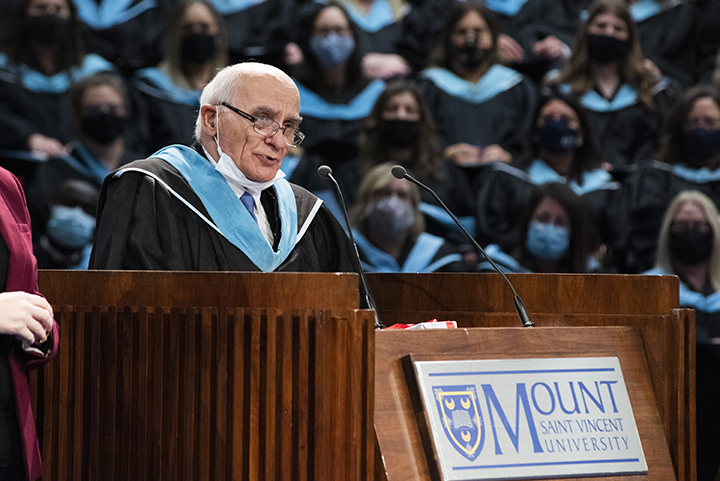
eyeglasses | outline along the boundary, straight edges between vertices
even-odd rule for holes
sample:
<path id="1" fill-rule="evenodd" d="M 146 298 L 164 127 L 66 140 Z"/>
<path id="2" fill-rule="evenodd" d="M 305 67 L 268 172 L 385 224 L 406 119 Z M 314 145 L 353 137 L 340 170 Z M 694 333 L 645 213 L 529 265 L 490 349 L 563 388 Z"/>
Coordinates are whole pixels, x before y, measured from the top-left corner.
<path id="1" fill-rule="evenodd" d="M 711 228 L 707 221 L 673 221 L 670 225 L 670 230 L 674 232 L 683 231 L 687 231 L 710 232 Z"/>
<path id="2" fill-rule="evenodd" d="M 290 147 L 298 147 L 304 139 L 305 135 L 294 127 L 290 126 L 281 127 L 279 123 L 271 119 L 264 117 L 255 117 L 224 102 L 220 104 L 244 118 L 252 122 L 255 132 L 266 137 L 271 137 L 281 130 L 285 143 Z"/>

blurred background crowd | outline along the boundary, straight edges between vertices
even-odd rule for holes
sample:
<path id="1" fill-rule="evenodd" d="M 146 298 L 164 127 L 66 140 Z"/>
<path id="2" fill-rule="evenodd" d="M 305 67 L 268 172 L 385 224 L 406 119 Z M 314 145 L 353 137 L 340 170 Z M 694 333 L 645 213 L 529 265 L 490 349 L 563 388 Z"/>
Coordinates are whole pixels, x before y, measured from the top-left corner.
<path id="1" fill-rule="evenodd" d="M 720 396 L 719 356 L 714 347 L 720 344 L 720 95 L 720 2 L 713 0 L 334 0 L 15 0 L 0 4 L 0 163 L 23 182 L 32 219 L 34 249 L 40 268 L 84 268 L 92 246 L 97 198 L 104 178 L 117 167 L 175 142 L 191 146 L 201 91 L 220 67 L 248 59 L 273 64 L 290 74 L 300 90 L 305 143 L 284 159 L 283 170 L 291 181 L 312 191 L 340 216 L 338 198 L 316 172 L 320 165 L 330 165 L 352 207 L 350 215 L 365 269 L 374 272 L 486 271 L 488 261 L 474 249 L 431 194 L 391 175 L 392 165 L 402 165 L 412 175 L 433 189 L 502 269 L 508 272 L 615 273 L 667 273 L 681 277 L 681 303 L 698 311 L 698 480 L 713 479 L 720 463 L 720 444 L 714 442 L 720 414 L 713 408 Z"/>

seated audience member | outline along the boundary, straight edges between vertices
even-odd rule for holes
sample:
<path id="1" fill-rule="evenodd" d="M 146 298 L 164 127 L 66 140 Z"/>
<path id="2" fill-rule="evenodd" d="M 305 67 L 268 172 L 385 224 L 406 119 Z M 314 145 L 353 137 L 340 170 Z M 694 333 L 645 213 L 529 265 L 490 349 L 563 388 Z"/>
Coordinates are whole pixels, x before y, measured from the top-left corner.
<path id="1" fill-rule="evenodd" d="M 485 0 L 484 4 L 496 14 L 500 23 L 502 34 L 498 38 L 499 50 L 499 57 L 513 68 L 529 75 L 533 80 L 538 81 L 552 68 L 560 67 L 570 54 L 569 42 L 564 42 L 557 37 L 554 25 L 557 16 L 562 14 L 559 4 L 568 3 L 563 1 L 551 0 L 524 0 L 509 2 L 505 0 Z"/>
<path id="2" fill-rule="evenodd" d="M 600 168 L 600 159 L 585 116 L 580 106 L 572 99 L 544 88 L 536 110 L 529 151 L 513 167 L 500 162 L 485 165 L 476 186 L 476 232 L 478 241 L 484 245 L 492 243 L 500 245 L 505 250 L 516 244 L 519 226 L 516 221 L 517 213 L 522 211 L 537 186 L 551 182 L 565 183 L 578 195 L 582 197 L 587 209 L 597 226 L 606 226 L 610 198 L 616 194 L 618 186 L 612 179 L 609 173 Z"/>
<path id="3" fill-rule="evenodd" d="M 649 158 L 655 148 L 661 126 L 672 101 L 671 93 L 657 70 L 648 68 L 643 59 L 636 25 L 633 21 L 627 6 L 623 0 L 596 0 L 590 7 L 589 17 L 581 27 L 568 66 L 551 82 L 563 93 L 577 98 L 585 109 L 590 125 L 590 130 L 606 162 L 618 169 Z"/>
<path id="4" fill-rule="evenodd" d="M 720 467 L 720 446 L 716 441 L 720 423 L 720 416 L 716 410 L 720 399 L 720 328 L 720 230 L 719 212 L 714 203 L 705 195 L 697 191 L 685 191 L 676 196 L 670 204 L 665 214 L 657 243 L 658 247 L 655 268 L 644 274 L 677 275 L 680 279 L 680 306 L 695 309 L 696 343 L 697 464 L 698 480 L 714 481 Z"/>
<path id="5" fill-rule="evenodd" d="M 397 75 L 405 75 L 411 72 L 409 62 L 397 53 L 404 19 L 411 9 L 410 2 L 403 0 L 337 0 L 346 10 L 358 28 L 360 35 L 360 41 L 364 51 L 363 62 L 363 68 L 365 75 L 369 78 L 387 78 Z"/>
<path id="6" fill-rule="evenodd" d="M 82 28 L 84 41 L 90 52 L 98 54 L 113 63 L 126 77 L 136 70 L 157 64 L 162 56 L 161 48 L 165 25 L 174 0 L 72 0 L 78 10 L 78 15 Z"/>
<path id="7" fill-rule="evenodd" d="M 291 175 L 291 180 L 313 191 L 327 188 L 326 182 L 318 178 L 316 171 L 320 165 L 326 164 L 335 169 L 343 163 L 356 158 L 358 136 L 365 118 L 385 86 L 382 80 L 370 81 L 363 76 L 361 62 L 362 54 L 357 27 L 340 4 L 331 2 L 327 4 L 315 4 L 310 6 L 300 23 L 299 45 L 304 54 L 304 62 L 297 68 L 295 79 L 301 98 L 301 114 L 303 118 L 303 129 L 308 139 L 303 145 L 302 158 L 297 168 Z"/>
<path id="8" fill-rule="evenodd" d="M 445 158 L 449 159 L 461 166 L 471 166 L 485 162 L 498 160 L 509 162 L 523 150 L 531 125 L 530 114 L 535 105 L 536 94 L 535 87 L 529 79 L 518 73 L 497 63 L 499 25 L 494 14 L 481 3 L 471 1 L 464 3 L 457 2 L 447 14 L 439 43 L 433 54 L 432 67 L 421 72 L 419 81 L 434 117 Z"/>
<path id="9" fill-rule="evenodd" d="M 4 133 L 0 137 L 0 156 L 9 157 L 26 156 L 30 153 L 42 158 L 62 156 L 67 153 L 66 144 L 74 137 L 70 96 L 70 88 L 73 83 L 97 72 L 112 69 L 112 65 L 97 55 L 85 55 L 80 35 L 75 4 L 68 0 L 18 0 L 14 7 L 0 55 L 0 130 Z"/>
<path id="10" fill-rule="evenodd" d="M 424 232 L 424 222 L 422 214 L 419 209 L 420 197 L 417 186 L 404 179 L 398 179 L 392 176 L 392 164 L 379 164 L 369 170 L 362 179 L 358 194 L 358 200 L 350 212 L 350 216 L 353 227 L 353 236 L 358 247 L 363 268 L 369 272 L 399 272 L 410 273 L 414 272 L 461 271 L 465 270 L 461 255 L 456 248 L 443 239 Z"/>
<path id="11" fill-rule="evenodd" d="M 95 212 L 99 190 L 89 183 L 81 180 L 67 180 L 58 187 L 48 207 L 49 217 L 42 234 L 34 244 L 34 251 L 39 269 L 87 269 L 92 248 L 93 235 L 95 230 Z"/>
<path id="12" fill-rule="evenodd" d="M 193 148 L 176 145 L 161 150 L 148 159 L 131 162 L 107 178 L 102 188 L 98 205 L 96 240 L 90 263 L 90 268 L 125 269 L 228 271 L 356 271 L 352 245 L 330 211 L 311 193 L 286 181 L 279 167 L 290 148 L 299 146 L 304 137 L 300 130 L 300 96 L 292 79 L 279 69 L 265 64 L 248 62 L 224 68 L 203 90 L 196 128 L 197 143 Z"/>
<path id="13" fill-rule="evenodd" d="M 472 218 L 473 212 L 471 194 L 465 178 L 457 166 L 444 160 L 437 141 L 434 123 L 430 112 L 420 90 L 414 83 L 406 81 L 393 81 L 378 98 L 366 120 L 359 138 L 359 156 L 357 161 L 345 164 L 338 169 L 337 177 L 348 197 L 354 200 L 358 186 L 357 180 L 379 163 L 399 164 L 406 168 L 410 174 L 434 190 L 451 211 L 466 223 L 466 228 L 472 229 Z M 458 228 L 432 195 L 423 189 L 420 193 L 421 201 L 419 208 L 424 214 L 427 232 L 444 237 L 450 237 Z M 459 238 L 464 243 L 467 239 Z"/>
<path id="14" fill-rule="evenodd" d="M 617 261 L 623 272 L 636 273 L 651 268 L 655 255 L 655 246 L 663 215 L 672 198 L 684 190 L 698 190 L 709 196 L 716 204 L 720 206 L 720 92 L 712 86 L 697 86 L 688 90 L 676 104 L 663 131 L 658 160 L 644 163 L 623 182 L 620 210 L 622 214 L 617 221 L 624 235 L 616 249 Z"/>
<path id="15" fill-rule="evenodd" d="M 34 179 L 27 188 L 28 207 L 33 221 L 33 237 L 36 241 L 42 233 L 49 217 L 48 206 L 55 195 L 56 191 L 64 181 L 72 179 L 87 182 L 99 191 L 106 176 L 120 166 L 139 157 L 126 147 L 126 139 L 128 120 L 128 105 L 126 88 L 120 76 L 108 73 L 101 73 L 86 78 L 74 85 L 71 91 L 72 107 L 77 138 L 69 144 L 70 152 L 60 157 L 52 157 L 38 168 Z"/>
<path id="16" fill-rule="evenodd" d="M 221 15 L 227 30 L 228 38 L 229 59 L 230 63 L 236 63 L 241 61 L 250 60 L 271 64 L 280 67 L 285 66 L 285 48 L 294 35 L 298 1 L 288 0 L 209 0 Z"/>
<path id="17" fill-rule="evenodd" d="M 720 84 L 718 78 L 715 74 L 718 63 L 717 58 L 720 53 L 720 29 L 716 28 L 720 20 L 720 3 L 715 0 L 694 0 L 697 10 L 695 26 L 695 37 L 692 43 L 694 48 L 695 72 L 696 81 L 700 83 L 710 83 L 715 79 L 715 84 Z"/>
<path id="18" fill-rule="evenodd" d="M 13 175 L 0 167 L 0 475 L 6 480 L 36 480 L 42 473 L 41 459 L 32 412 L 26 374 L 28 370 L 43 366 L 58 352 L 58 327 L 54 320 L 52 307 L 39 293 L 37 283 L 37 270 L 29 235 L 30 223 L 21 186 Z"/>
<path id="19" fill-rule="evenodd" d="M 520 229 L 519 241 L 515 247 L 507 253 L 496 244 L 492 244 L 486 247 L 486 252 L 504 272 L 569 273 L 584 273 L 594 271 L 597 266 L 597 260 L 592 256 L 598 247 L 594 228 L 589 220 L 581 198 L 566 185 L 558 183 L 549 183 L 537 187 L 526 207 L 523 215 L 519 220 Z M 479 271 L 492 271 L 488 261 L 480 263 Z"/>
<path id="20" fill-rule="evenodd" d="M 175 10 L 168 27 L 165 42 L 165 54 L 162 62 L 156 67 L 139 70 L 134 74 L 133 85 L 138 101 L 141 120 L 145 136 L 143 143 L 144 150 L 148 155 L 167 145 L 192 143 L 192 136 L 202 88 L 211 80 L 217 70 L 227 65 L 227 37 L 222 18 L 212 4 L 205 0 L 192 0 L 179 5 Z"/>

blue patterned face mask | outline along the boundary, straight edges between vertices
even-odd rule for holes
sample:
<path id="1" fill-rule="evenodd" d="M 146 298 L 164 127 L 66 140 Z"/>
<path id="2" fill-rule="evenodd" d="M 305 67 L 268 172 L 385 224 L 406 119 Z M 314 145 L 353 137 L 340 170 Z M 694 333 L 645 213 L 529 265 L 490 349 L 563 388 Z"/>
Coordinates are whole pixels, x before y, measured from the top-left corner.
<path id="1" fill-rule="evenodd" d="M 318 62 L 324 67 L 333 67 L 346 61 L 355 49 L 355 43 L 354 38 L 350 35 L 342 36 L 335 34 L 331 34 L 327 36 L 312 36 L 309 44 L 310 48 L 317 58 Z"/>
<path id="2" fill-rule="evenodd" d="M 526 245 L 529 252 L 538 258 L 544 260 L 556 260 L 561 258 L 568 250 L 570 241 L 570 233 L 568 229 L 564 227 L 557 227 L 552 224 L 547 224 L 533 221 L 530 224 L 527 236 Z"/>
<path id="3" fill-rule="evenodd" d="M 48 237 L 57 245 L 70 249 L 80 249 L 92 241 L 95 225 L 95 217 L 88 214 L 80 207 L 72 207 L 61 205 L 51 206 L 51 215 L 46 226 L 46 232 Z"/>
<path id="4" fill-rule="evenodd" d="M 567 120 L 561 119 L 556 120 L 551 120 L 547 122 L 542 126 L 537 128 L 538 142 L 539 147 L 552 153 L 563 153 L 573 151 L 577 146 L 578 142 L 579 130 L 570 128 Z"/>

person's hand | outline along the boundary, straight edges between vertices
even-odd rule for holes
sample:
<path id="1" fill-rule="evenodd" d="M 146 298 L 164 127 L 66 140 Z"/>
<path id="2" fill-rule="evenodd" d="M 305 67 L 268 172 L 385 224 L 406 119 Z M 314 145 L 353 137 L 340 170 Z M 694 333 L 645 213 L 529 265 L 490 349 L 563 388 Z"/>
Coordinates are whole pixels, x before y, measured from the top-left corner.
<path id="1" fill-rule="evenodd" d="M 643 62 L 645 68 L 653 77 L 657 81 L 662 78 L 662 72 L 651 59 L 645 58 Z"/>
<path id="2" fill-rule="evenodd" d="M 483 149 L 478 146 L 465 143 L 461 143 L 448 146 L 443 153 L 445 158 L 450 160 L 457 165 L 473 165 L 481 163 Z"/>
<path id="3" fill-rule="evenodd" d="M 304 56 L 302 50 L 296 43 L 291 42 L 286 45 L 284 51 L 284 60 L 287 65 L 296 65 L 302 63 L 304 59 Z"/>
<path id="4" fill-rule="evenodd" d="M 518 63 L 522 61 L 525 55 L 525 52 L 518 42 L 511 37 L 505 34 L 500 34 L 498 37 L 498 54 L 501 60 L 513 63 Z"/>
<path id="5" fill-rule="evenodd" d="M 560 40 L 554 36 L 549 36 L 544 38 L 544 39 L 534 43 L 532 47 L 533 56 L 547 59 L 553 61 L 569 57 L 570 49 Z"/>
<path id="6" fill-rule="evenodd" d="M 512 155 L 497 144 L 492 145 L 488 146 L 483 149 L 480 162 L 483 163 L 501 161 L 499 162 L 510 163 L 512 160 Z"/>
<path id="7" fill-rule="evenodd" d="M 409 74 L 411 70 L 407 61 L 399 55 L 395 54 L 369 53 L 363 56 L 362 63 L 362 67 L 365 77 L 370 78 L 379 78 L 383 79 L 398 75 L 405 75 Z"/>
<path id="8" fill-rule="evenodd" d="M 60 157 L 66 155 L 69 149 L 56 139 L 45 136 L 39 133 L 32 133 L 27 140 L 27 145 L 30 151 L 36 155 L 47 158 Z"/>
<path id="9" fill-rule="evenodd" d="M 23 292 L 5 292 L 0 294 L 0 334 L 11 335 L 21 341 L 25 341 L 29 344 L 38 344 L 46 341 L 49 333 L 52 329 L 54 322 L 52 308 L 45 298 L 40 296 Z"/>

